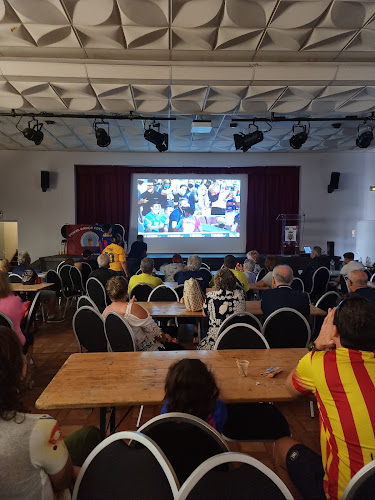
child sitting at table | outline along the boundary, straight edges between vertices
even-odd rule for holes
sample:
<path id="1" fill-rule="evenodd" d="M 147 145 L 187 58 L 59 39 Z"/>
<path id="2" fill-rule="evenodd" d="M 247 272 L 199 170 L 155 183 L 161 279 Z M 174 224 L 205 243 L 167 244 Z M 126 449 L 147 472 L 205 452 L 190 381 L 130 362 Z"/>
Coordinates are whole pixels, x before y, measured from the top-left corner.
<path id="1" fill-rule="evenodd" d="M 167 375 L 165 385 L 165 394 L 164 403 L 162 407 L 161 413 L 176 412 L 188 413 L 196 416 L 204 420 L 221 433 L 227 418 L 227 410 L 225 404 L 218 398 L 219 394 L 219 389 L 217 385 L 213 374 L 201 360 L 197 359 L 183 359 L 170 366 Z"/>

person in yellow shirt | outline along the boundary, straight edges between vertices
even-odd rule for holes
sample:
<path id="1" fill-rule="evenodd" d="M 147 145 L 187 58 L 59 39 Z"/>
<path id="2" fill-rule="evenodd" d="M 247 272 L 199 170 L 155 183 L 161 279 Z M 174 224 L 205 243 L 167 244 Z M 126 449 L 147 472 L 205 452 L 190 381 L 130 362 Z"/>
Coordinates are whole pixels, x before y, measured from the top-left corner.
<path id="1" fill-rule="evenodd" d="M 227 255 L 224 259 L 224 267 L 228 268 L 234 275 L 239 282 L 239 283 L 242 287 L 245 293 L 249 290 L 249 284 L 247 280 L 246 275 L 241 271 L 236 270 L 236 260 L 234 256 L 232 255 Z M 210 283 L 210 287 L 214 287 L 215 285 L 214 278 L 213 278 Z"/>
<path id="2" fill-rule="evenodd" d="M 121 238 L 117 235 L 113 235 L 111 239 L 112 243 L 106 247 L 104 249 L 102 253 L 108 256 L 110 260 L 110 266 L 109 264 L 110 269 L 117 272 L 123 272 L 128 279 L 130 276 L 128 272 L 124 248 L 120 246 Z"/>
<path id="3" fill-rule="evenodd" d="M 147 257 L 142 259 L 140 264 L 140 268 L 142 272 L 141 274 L 132 276 L 129 281 L 128 290 L 128 294 L 134 286 L 139 283 L 145 283 L 149 284 L 153 288 L 154 288 L 162 284 L 164 282 L 159 278 L 152 275 L 154 267 L 154 263 L 153 259 Z"/>

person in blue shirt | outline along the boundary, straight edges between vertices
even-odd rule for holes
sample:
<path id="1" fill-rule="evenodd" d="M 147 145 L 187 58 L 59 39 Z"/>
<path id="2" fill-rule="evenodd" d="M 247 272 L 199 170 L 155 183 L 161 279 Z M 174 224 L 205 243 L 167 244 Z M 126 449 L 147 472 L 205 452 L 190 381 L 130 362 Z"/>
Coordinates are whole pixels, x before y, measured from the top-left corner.
<path id="1" fill-rule="evenodd" d="M 184 209 L 190 206 L 187 198 L 179 198 L 178 202 L 178 206 L 172 211 L 169 217 L 169 232 L 176 232 L 178 231 L 177 226 L 184 214 Z"/>
<path id="2" fill-rule="evenodd" d="M 112 243 L 111 236 L 112 229 L 111 225 L 107 224 L 103 224 L 102 228 L 103 230 L 103 234 L 101 238 L 100 236 L 99 242 L 99 246 L 101 254 L 105 248 Z"/>
<path id="3" fill-rule="evenodd" d="M 169 368 L 165 384 L 165 394 L 164 403 L 162 407 L 161 413 L 176 412 L 188 413 L 197 417 L 207 422 L 221 434 L 227 418 L 227 409 L 225 405 L 219 397 L 219 389 L 213 374 L 201 360 L 185 358 L 172 364 Z"/>

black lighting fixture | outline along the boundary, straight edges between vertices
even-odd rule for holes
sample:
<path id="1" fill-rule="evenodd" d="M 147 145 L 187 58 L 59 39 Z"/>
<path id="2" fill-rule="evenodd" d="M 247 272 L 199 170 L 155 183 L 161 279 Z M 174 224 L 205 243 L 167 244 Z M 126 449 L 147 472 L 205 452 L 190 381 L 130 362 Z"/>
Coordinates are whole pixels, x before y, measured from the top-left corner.
<path id="1" fill-rule="evenodd" d="M 294 149 L 300 149 L 304 143 L 305 143 L 308 138 L 308 134 L 307 127 L 306 125 L 301 125 L 299 122 L 297 125 L 293 125 L 292 130 L 293 135 L 290 139 L 290 146 Z M 300 131 L 296 133 L 296 132 L 299 128 Z"/>
<path id="2" fill-rule="evenodd" d="M 252 125 L 249 125 L 249 131 L 251 126 L 255 127 L 256 130 L 247 134 L 241 133 L 233 135 L 235 144 L 235 148 L 236 150 L 240 149 L 244 152 L 246 152 L 253 146 L 258 143 L 262 141 L 264 137 L 263 132 L 259 130 L 258 126 L 253 123 Z"/>
<path id="3" fill-rule="evenodd" d="M 97 139 L 97 145 L 102 148 L 107 147 L 111 144 L 111 139 L 109 135 L 109 123 L 104 121 L 102 118 L 101 122 L 94 121 L 93 127 L 94 127 L 96 139 Z M 103 128 L 98 126 L 99 125 L 107 125 L 107 131 Z"/>
<path id="4" fill-rule="evenodd" d="M 37 119 L 33 119 L 28 122 L 28 127 L 24 128 L 22 132 L 22 133 L 26 139 L 31 141 L 35 143 L 35 145 L 40 145 L 43 140 L 44 136 L 43 132 L 41 130 L 43 126 L 43 123 L 39 123 Z M 36 123 L 32 126 L 31 126 L 34 121 Z"/>
<path id="5" fill-rule="evenodd" d="M 153 123 L 149 125 L 149 128 L 145 130 L 144 134 L 144 138 L 149 142 L 153 143 L 156 147 L 159 152 L 164 152 L 168 150 L 168 134 L 164 133 L 160 133 L 160 123 Z M 153 127 L 158 128 L 155 131 Z"/>
<path id="6" fill-rule="evenodd" d="M 367 125 L 366 121 L 362 126 L 358 126 L 358 135 L 356 141 L 356 145 L 360 148 L 368 148 L 370 145 L 374 137 L 373 130 L 374 130 L 374 126 L 372 123 L 368 125 Z"/>

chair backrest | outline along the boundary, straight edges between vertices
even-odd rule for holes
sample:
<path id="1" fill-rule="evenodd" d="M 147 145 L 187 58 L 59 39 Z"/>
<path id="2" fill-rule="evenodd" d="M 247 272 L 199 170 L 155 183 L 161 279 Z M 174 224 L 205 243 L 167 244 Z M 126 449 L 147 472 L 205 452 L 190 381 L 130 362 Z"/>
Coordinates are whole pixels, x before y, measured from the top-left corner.
<path id="1" fill-rule="evenodd" d="M 349 290 L 346 277 L 344 275 L 340 274 L 340 285 L 342 294 L 345 294 L 350 293 L 350 290 Z"/>
<path id="2" fill-rule="evenodd" d="M 106 297 L 106 293 L 102 283 L 96 278 L 92 277 L 88 279 L 86 286 L 87 291 L 87 295 L 91 298 L 96 305 L 100 312 L 102 313 L 107 306 Z"/>
<path id="3" fill-rule="evenodd" d="M 199 270 L 202 276 L 206 276 L 205 277 L 209 283 L 211 281 L 213 277 L 209 269 L 204 268 L 200 268 L 200 270 Z"/>
<path id="4" fill-rule="evenodd" d="M 39 291 L 38 291 L 35 296 L 32 302 L 28 311 L 28 313 L 26 321 L 26 326 L 24 332 L 26 334 L 30 332 L 32 327 L 32 325 L 35 319 L 36 313 L 38 312 L 40 305 L 40 296 L 41 292 Z"/>
<path id="5" fill-rule="evenodd" d="M 304 316 L 298 311 L 294 309 L 285 307 L 274 311 L 265 321 L 262 332 L 270 347 L 271 348 L 300 348 L 307 347 L 310 341 L 311 336 L 311 332 L 309 324 Z"/>
<path id="6" fill-rule="evenodd" d="M 176 286 L 174 289 L 174 290 L 177 294 L 179 298 L 180 301 L 183 296 L 184 286 L 184 284 L 183 284 Z"/>
<path id="7" fill-rule="evenodd" d="M 150 293 L 153 289 L 149 284 L 145 283 L 138 283 L 138 284 L 134 286 L 131 290 L 129 295 L 129 299 L 130 299 L 134 296 L 135 296 L 137 301 L 140 302 L 145 302 L 147 301 L 150 294 Z"/>
<path id="8" fill-rule="evenodd" d="M 71 266 L 70 271 L 70 277 L 74 287 L 74 290 L 80 293 L 84 293 L 84 288 L 83 284 L 82 275 L 80 270 L 74 266 Z"/>
<path id="9" fill-rule="evenodd" d="M 82 351 L 82 345 L 89 352 L 107 352 L 108 348 L 107 341 L 105 334 L 104 321 L 102 315 L 91 307 L 83 306 L 77 310 L 73 317 L 73 330 L 80 346 L 81 353 Z"/>
<path id="10" fill-rule="evenodd" d="M 91 272 L 92 272 L 92 268 L 90 264 L 87 262 L 83 262 L 81 263 L 82 265 L 81 271 L 83 286 L 85 287 L 87 281 Z"/>
<path id="11" fill-rule="evenodd" d="M 72 292 L 74 287 L 70 276 L 70 270 L 72 266 L 65 264 L 59 269 L 59 274 L 61 278 L 63 286 L 64 292 Z"/>
<path id="12" fill-rule="evenodd" d="M 105 319 L 105 334 L 109 345 L 112 352 L 132 352 L 136 350 L 134 336 L 132 329 L 128 322 L 121 316 L 115 312 L 110 312 Z"/>
<path id="13" fill-rule="evenodd" d="M 161 449 L 148 437 L 138 432 L 124 431 L 113 434 L 100 443 L 89 455 L 85 461 L 79 473 L 74 487 L 72 499 L 110 500 L 123 498 L 149 500 L 157 498 L 172 500 L 178 495 L 179 483 L 173 469 Z M 123 441 L 130 439 L 142 446 L 129 446 Z"/>
<path id="14" fill-rule="evenodd" d="M 249 312 L 243 311 L 244 312 L 234 313 L 226 318 L 221 325 L 219 329 L 218 334 L 219 335 L 228 327 L 233 324 L 241 323 L 245 323 L 254 327 L 260 332 L 262 332 L 262 326 L 260 320 L 256 316 Z"/>
<path id="15" fill-rule="evenodd" d="M 201 264 L 201 269 L 204 268 L 205 268 L 210 271 L 210 266 L 207 264 L 203 262 Z"/>
<path id="16" fill-rule="evenodd" d="M 22 281 L 22 279 L 20 275 L 13 273 L 11 273 L 8 277 L 9 284 L 10 283 L 21 283 Z"/>
<path id="17" fill-rule="evenodd" d="M 140 269 L 139 268 L 135 274 L 136 275 L 142 274 L 143 271 Z"/>
<path id="18" fill-rule="evenodd" d="M 163 285 L 156 286 L 150 293 L 148 298 L 148 302 L 153 301 L 169 302 L 170 301 L 179 301 L 179 299 L 178 295 L 175 291 L 175 290 L 167 286 Z"/>
<path id="19" fill-rule="evenodd" d="M 267 273 L 266 269 L 262 268 L 258 273 L 256 277 L 256 282 L 258 282 L 262 280 L 265 276 Z"/>
<path id="20" fill-rule="evenodd" d="M 231 497 L 240 500 L 252 498 L 259 500 L 294 500 L 287 487 L 275 473 L 265 465 L 248 455 L 240 453 L 227 452 L 210 458 L 200 465 L 185 482 L 180 489 L 176 500 L 190 500 L 204 498 L 215 498 L 215 500 L 226 500 Z M 232 463 L 241 463 L 241 467 L 233 468 Z M 249 494 L 249 485 L 251 485 L 251 494 Z"/>
<path id="21" fill-rule="evenodd" d="M 321 266 L 314 273 L 312 277 L 312 286 L 311 291 L 308 295 L 319 298 L 327 291 L 327 287 L 330 277 L 330 273 L 327 267 Z"/>
<path id="22" fill-rule="evenodd" d="M 46 282 L 48 283 L 52 283 L 55 285 L 50 289 L 56 292 L 57 297 L 61 297 L 62 293 L 63 286 L 61 278 L 57 272 L 53 270 L 49 270 L 46 275 Z"/>
<path id="23" fill-rule="evenodd" d="M 190 414 L 175 412 L 171 412 L 153 418 L 144 424 L 139 431 L 152 439 L 162 450 L 171 464 L 176 474 L 181 485 L 199 465 L 212 456 L 228 451 L 227 445 L 218 432 L 207 423 L 199 418 Z"/>
<path id="24" fill-rule="evenodd" d="M 304 284 L 301 278 L 295 277 L 290 285 L 292 289 L 302 291 L 300 292 L 304 292 Z"/>
<path id="25" fill-rule="evenodd" d="M 371 277 L 371 273 L 368 269 L 364 268 L 363 270 L 367 275 L 368 277 L 368 281 L 370 281 Z"/>
<path id="26" fill-rule="evenodd" d="M 317 307 L 327 312 L 329 308 L 334 308 L 337 304 L 337 300 L 339 296 L 338 292 L 333 291 L 329 291 L 324 294 L 316 303 L 316 307 Z"/>
<path id="27" fill-rule="evenodd" d="M 370 281 L 370 282 L 374 282 L 375 280 L 375 273 L 371 276 Z"/>
<path id="28" fill-rule="evenodd" d="M 62 266 L 66 264 L 63 263 L 66 261 L 61 261 L 58 265 L 56 271 L 59 275 L 59 272 Z"/>
<path id="29" fill-rule="evenodd" d="M 261 333 L 257 329 L 250 325 L 245 323 L 236 323 L 238 324 L 233 324 L 225 329 L 218 337 L 215 344 L 214 349 L 220 350 L 229 349 L 269 349 L 268 343 Z"/>
<path id="30" fill-rule="evenodd" d="M 11 320 L 8 316 L 1 312 L 0 313 L 0 326 L 3 326 L 11 328 L 13 330 L 14 330 L 14 326 L 12 321 Z"/>
<path id="31" fill-rule="evenodd" d="M 77 309 L 84 306 L 92 307 L 95 310 L 99 312 L 99 310 L 95 303 L 94 302 L 90 297 L 86 295 L 83 295 L 79 297 L 77 303 Z"/>
<path id="32" fill-rule="evenodd" d="M 121 237 L 121 241 L 122 239 L 123 244 L 125 244 L 125 227 L 120 224 L 115 224 L 114 230 L 113 234 L 119 234 Z"/>
<path id="33" fill-rule="evenodd" d="M 356 473 L 352 478 L 348 484 L 342 496 L 342 500 L 373 500 L 375 493 L 375 461 L 371 461 Z"/>

